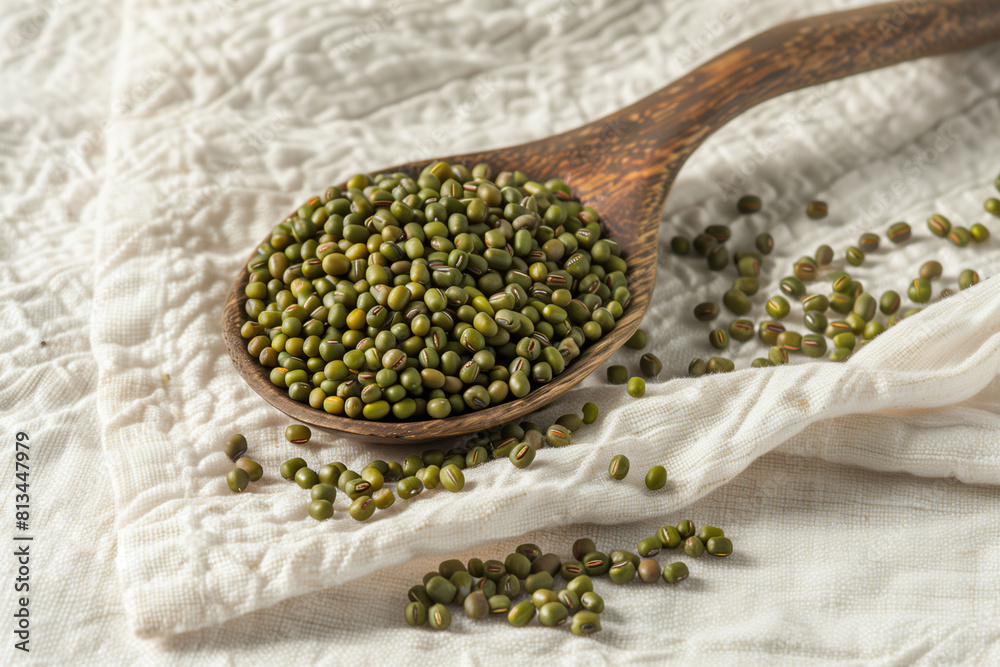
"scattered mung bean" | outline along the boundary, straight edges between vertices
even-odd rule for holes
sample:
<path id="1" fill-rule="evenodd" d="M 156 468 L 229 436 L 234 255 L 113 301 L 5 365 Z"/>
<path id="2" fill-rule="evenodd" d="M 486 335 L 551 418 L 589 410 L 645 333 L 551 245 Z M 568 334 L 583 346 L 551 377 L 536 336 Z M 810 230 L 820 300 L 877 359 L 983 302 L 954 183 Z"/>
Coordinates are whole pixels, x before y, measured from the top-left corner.
<path id="1" fill-rule="evenodd" d="M 736 369 L 734 363 L 729 359 L 721 357 L 711 357 L 706 365 L 706 371 L 709 373 L 722 373 L 731 372 Z"/>
<path id="2" fill-rule="evenodd" d="M 229 440 L 225 448 L 225 453 L 230 460 L 235 462 L 247 452 L 247 439 L 241 434 L 234 434 Z"/>
<path id="3" fill-rule="evenodd" d="M 900 244 L 905 242 L 910 239 L 912 233 L 910 225 L 904 222 L 898 222 L 891 225 L 888 229 L 887 236 L 890 241 L 895 244 Z"/>
<path id="4" fill-rule="evenodd" d="M 871 233 L 864 233 L 859 237 L 858 246 L 864 253 L 874 252 L 878 250 L 880 243 L 880 238 L 877 234 Z"/>
<path id="5" fill-rule="evenodd" d="M 250 481 L 248 473 L 244 470 L 240 468 L 234 468 L 227 474 L 226 479 L 227 484 L 232 491 L 238 493 L 244 491 L 247 487 Z"/>
<path id="6" fill-rule="evenodd" d="M 825 202 L 816 200 L 809 203 L 806 208 L 806 214 L 810 219 L 817 220 L 825 218 L 828 214 L 828 204 Z"/>
<path id="7" fill-rule="evenodd" d="M 628 380 L 628 372 L 625 366 L 618 365 L 608 366 L 607 373 L 607 378 L 609 383 L 615 385 L 620 385 L 625 384 Z"/>
<path id="8" fill-rule="evenodd" d="M 958 283 L 961 290 L 964 290 L 979 283 L 980 278 L 977 272 L 971 269 L 964 269 L 959 275 Z"/>
<path id="9" fill-rule="evenodd" d="M 740 213 L 745 215 L 754 214 L 760 211 L 763 203 L 759 197 L 752 195 L 745 195 L 738 200 L 737 204 L 737 208 Z"/>
<path id="10" fill-rule="evenodd" d="M 945 238 L 951 230 L 952 225 L 950 221 L 942 215 L 938 214 L 934 214 L 927 220 L 928 227 L 932 234 L 941 238 Z"/>
<path id="11" fill-rule="evenodd" d="M 247 472 L 250 483 L 255 482 L 261 479 L 263 475 L 263 469 L 261 465 L 254 461 L 243 456 L 235 462 L 235 466 Z"/>
<path id="12" fill-rule="evenodd" d="M 645 381 L 639 377 L 633 377 L 628 380 L 627 387 L 627 393 L 634 398 L 640 398 L 644 396 L 645 392 Z"/>
<path id="13" fill-rule="evenodd" d="M 671 584 L 675 584 L 689 577 L 689 570 L 686 564 L 682 562 L 675 562 L 664 565 L 662 573 L 662 577 L 665 582 Z"/>
<path id="14" fill-rule="evenodd" d="M 650 490 L 657 490 L 661 489 L 666 485 L 667 477 L 666 471 L 664 467 L 660 465 L 657 465 L 650 468 L 646 474 L 645 479 L 645 485 Z"/>
<path id="15" fill-rule="evenodd" d="M 614 456 L 611 461 L 609 468 L 609 476 L 614 479 L 619 480 L 624 480 L 629 471 L 629 459 L 624 455 L 620 454 Z"/>

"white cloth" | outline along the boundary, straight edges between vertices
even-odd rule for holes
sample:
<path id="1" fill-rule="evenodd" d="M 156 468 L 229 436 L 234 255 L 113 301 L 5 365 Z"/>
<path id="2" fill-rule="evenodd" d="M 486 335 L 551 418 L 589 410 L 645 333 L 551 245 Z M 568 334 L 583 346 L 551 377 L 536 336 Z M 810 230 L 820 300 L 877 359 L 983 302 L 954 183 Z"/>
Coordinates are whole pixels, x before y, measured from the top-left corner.
<path id="1" fill-rule="evenodd" d="M 669 255 L 668 239 L 717 223 L 733 224 L 735 249 L 767 229 L 779 248 L 766 262 L 754 320 L 795 258 L 829 242 L 841 256 L 862 230 L 883 232 L 898 218 L 913 223 L 916 237 L 902 248 L 885 246 L 852 272 L 872 293 L 905 288 L 921 262 L 934 257 L 946 267 L 934 290 L 955 285 L 961 268 L 996 273 L 1000 239 L 961 250 L 929 235 L 922 221 L 933 212 L 999 229 L 981 208 L 999 168 L 1000 84 L 995 47 L 903 65 L 787 96 L 747 113 L 712 137 L 687 164 L 665 207 L 656 298 L 644 325 L 671 381 L 650 384 L 641 402 L 603 381 L 603 368 L 535 420 L 543 423 L 592 399 L 603 413 L 566 448 L 542 450 L 528 472 L 497 461 L 468 471 L 464 493 L 428 492 L 358 525 L 338 498 L 336 519 L 319 524 L 306 516 L 306 493 L 276 477 L 279 462 L 299 454 L 315 467 L 336 459 L 356 467 L 373 458 L 402 459 L 410 449 L 366 447 L 320 434 L 305 448 L 283 442 L 284 417 L 261 401 L 236 375 L 222 344 L 219 325 L 224 297 L 247 252 L 295 203 L 363 168 L 529 140 L 600 117 L 652 92 L 718 51 L 781 20 L 864 3 L 718 0 L 700 3 L 542 1 L 369 3 L 133 2 L 18 4 L 2 18 L 0 194 L 0 322 L 9 342 L 0 349 L 0 412 L 7 435 L 24 430 L 31 437 L 32 657 L 44 663 L 284 662 L 294 654 L 337 665 L 352 648 L 388 662 L 443 659 L 442 649 L 469 665 L 562 654 L 579 663 L 721 660 L 729 662 L 982 663 L 998 659 L 998 547 L 1000 286 L 987 281 L 891 328 L 844 365 L 820 361 L 697 379 L 683 377 L 691 355 L 709 356 L 708 327 L 689 316 L 696 302 L 720 298 L 733 273 L 709 274 L 700 260 Z M 590 640 L 542 627 L 513 628 L 496 619 L 474 623 L 457 613 L 450 633 L 432 634 L 404 626 L 405 591 L 445 557 L 501 558 L 523 540 L 566 555 L 574 538 L 590 534 L 604 549 L 629 548 L 660 525 L 687 517 L 726 528 L 737 548 L 732 558 L 689 560 L 693 576 L 678 587 L 598 584 L 608 604 L 603 632 Z M 224 440 L 243 432 L 267 477 L 238 497 L 225 488 Z M 744 222 L 734 215 L 733 192 L 762 194 L 765 212 Z M 641 477 L 652 464 L 665 464 L 671 482 L 657 494 L 642 488 Z M 604 472 L 616 452 L 632 460 L 630 479 L 615 484 Z M 767 350 L 753 341 L 728 350 L 741 369 Z M 830 201 L 830 218 L 809 222 L 802 211 L 812 197 Z M 1 494 L 6 523 L 14 513 L 13 490 Z M 612 361 L 636 366 L 638 354 L 623 349 Z M 4 480 L 13 480 L 12 456 L 4 456 Z M 4 610 L 14 609 L 14 595 L 5 585 Z"/>

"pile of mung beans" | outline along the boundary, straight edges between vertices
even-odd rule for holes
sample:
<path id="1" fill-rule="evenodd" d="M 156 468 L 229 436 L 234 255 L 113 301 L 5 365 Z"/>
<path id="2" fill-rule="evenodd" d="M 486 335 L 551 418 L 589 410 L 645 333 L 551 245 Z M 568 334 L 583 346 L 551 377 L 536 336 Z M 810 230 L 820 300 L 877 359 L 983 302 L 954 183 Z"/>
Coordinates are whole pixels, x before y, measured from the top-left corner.
<path id="1" fill-rule="evenodd" d="M 269 379 L 293 399 L 335 415 L 372 420 L 440 418 L 497 405 L 552 381 L 584 348 L 612 330 L 630 301 L 625 262 L 615 241 L 604 237 L 597 211 L 572 199 L 570 188 L 562 180 L 533 181 L 520 171 L 493 173 L 486 163 L 471 168 L 435 161 L 414 178 L 404 173 L 353 176 L 342 191 L 336 186 L 309 200 L 277 226 L 248 263 L 245 309 L 248 319 L 240 329 L 249 353 L 270 370 Z"/>
<path id="2" fill-rule="evenodd" d="M 476 620 L 491 616 L 505 617 L 512 626 L 525 626 L 536 618 L 542 626 L 555 627 L 569 623 L 572 634 L 584 636 L 601 631 L 601 615 L 605 608 L 604 600 L 594 589 L 595 580 L 606 575 L 615 584 L 626 584 L 638 577 L 642 582 L 676 584 L 689 577 L 689 566 L 680 561 L 659 565 L 654 556 L 684 544 L 684 553 L 696 559 L 706 553 L 720 558 L 732 554 L 732 543 L 719 528 L 705 525 L 699 532 L 691 520 L 683 520 L 676 524 L 661 527 L 654 536 L 640 540 L 637 546 L 638 554 L 623 550 L 613 550 L 609 554 L 599 551 L 592 539 L 577 539 L 572 546 L 572 558 L 564 560 L 554 553 L 545 553 L 535 544 L 522 544 L 502 560 L 470 559 L 467 564 L 455 559 L 443 561 L 437 571 L 428 572 L 421 583 L 410 588 L 404 614 L 407 624 L 441 630 L 447 629 L 453 620 L 447 605 L 460 605 L 469 618 Z M 558 590 L 557 577 L 565 582 L 564 588 Z M 523 592 L 529 599 L 517 601 Z"/>
<path id="3" fill-rule="evenodd" d="M 534 460 L 537 450 L 545 446 L 562 447 L 571 445 L 572 434 L 584 426 L 595 423 L 599 411 L 596 404 L 589 402 L 582 407 L 582 414 L 566 413 L 545 429 L 532 422 L 509 423 L 496 430 L 479 432 L 463 446 L 446 451 L 438 449 L 425 450 L 421 456 L 411 455 L 401 463 L 375 460 L 364 466 L 359 474 L 340 462 L 329 463 L 314 471 L 302 457 L 293 457 L 282 464 L 279 471 L 281 476 L 310 492 L 309 516 L 320 521 L 332 518 L 338 489 L 350 499 L 349 516 L 361 522 L 372 517 L 376 509 L 382 510 L 393 506 L 396 497 L 386 482 L 396 482 L 396 494 L 402 499 L 410 499 L 424 491 L 442 486 L 450 492 L 461 492 L 466 484 L 463 470 L 497 459 L 506 458 L 515 468 L 528 468 Z M 227 483 L 234 492 L 244 492 L 249 482 L 259 480 L 264 472 L 258 464 L 241 457 L 246 450 L 246 438 L 236 433 L 225 446 L 226 455 L 237 463 L 237 467 L 227 475 Z M 306 425 L 294 424 L 287 427 L 284 434 L 290 444 L 305 444 L 311 439 L 311 431 Z"/>
<path id="4" fill-rule="evenodd" d="M 832 361 L 844 361 L 856 350 L 904 318 L 920 312 L 933 296 L 932 282 L 941 278 L 944 267 L 935 260 L 927 261 L 902 292 L 914 304 L 914 308 L 902 309 L 900 292 L 888 290 L 878 297 L 866 291 L 862 282 L 845 271 L 830 269 L 836 257 L 833 248 L 822 244 L 812 256 L 802 256 L 793 263 L 791 274 L 779 281 L 781 294 L 773 295 L 764 306 L 769 319 L 756 326 L 756 337 L 769 348 L 766 355 L 753 360 L 751 367 L 765 367 L 787 363 L 792 355 L 801 354 L 813 358 L 826 357 Z M 732 257 L 738 276 L 720 300 L 725 309 L 737 317 L 726 326 L 713 328 L 708 335 L 708 343 L 716 350 L 725 351 L 733 341 L 744 343 L 754 339 L 755 324 L 745 317 L 752 309 L 751 297 L 759 291 L 759 277 L 764 259 L 773 249 L 774 241 L 769 233 L 756 236 L 753 250 L 735 252 Z M 676 255 L 696 254 L 705 258 L 709 269 L 720 272 L 731 263 L 727 244 L 732 230 L 726 225 L 711 225 L 691 241 L 678 235 L 669 242 Z M 985 225 L 976 223 L 967 228 L 955 225 L 942 214 L 932 214 L 927 221 L 929 232 L 959 247 L 987 242 L 991 234 Z M 844 251 L 843 258 L 847 265 L 859 268 L 881 247 L 881 236 L 868 232 L 860 235 L 857 243 Z M 735 371 L 735 363 L 722 356 L 713 356 L 708 359 L 696 358 L 689 363 L 688 375 Z M 696 320 L 713 323 L 723 311 L 717 302 L 698 303 L 692 311 Z M 898 222 L 889 226 L 886 236 L 892 244 L 903 244 L 911 238 L 913 231 L 907 222 Z M 760 197 L 748 195 L 738 200 L 737 209 L 741 214 L 751 215 L 763 209 Z M 786 329 L 784 322 L 796 302 L 801 304 L 804 333 Z M 980 276 L 974 269 L 966 268 L 959 273 L 958 287 L 963 290 L 980 282 Z M 807 217 L 817 220 L 826 217 L 829 209 L 825 202 L 813 201 L 806 208 Z M 625 384 L 627 373 L 623 366 L 613 366 L 608 369 L 608 381 L 614 384 Z M 1000 217 L 1000 199 L 989 198 L 983 208 L 993 216 Z M 831 284 L 829 293 L 817 288 L 821 275 Z M 629 379 L 629 394 L 643 393 L 645 387 L 633 387 Z M 947 298 L 956 292 L 945 287 L 937 299 Z M 884 323 L 875 319 L 879 312 L 887 318 Z"/>
<path id="5" fill-rule="evenodd" d="M 259 464 L 247 457 L 248 443 L 245 437 L 241 434 L 234 434 L 227 443 L 224 450 L 228 458 L 235 464 L 233 469 L 226 475 L 226 483 L 233 492 L 239 493 L 245 490 L 251 482 L 259 481 L 263 475 L 263 468 Z"/>

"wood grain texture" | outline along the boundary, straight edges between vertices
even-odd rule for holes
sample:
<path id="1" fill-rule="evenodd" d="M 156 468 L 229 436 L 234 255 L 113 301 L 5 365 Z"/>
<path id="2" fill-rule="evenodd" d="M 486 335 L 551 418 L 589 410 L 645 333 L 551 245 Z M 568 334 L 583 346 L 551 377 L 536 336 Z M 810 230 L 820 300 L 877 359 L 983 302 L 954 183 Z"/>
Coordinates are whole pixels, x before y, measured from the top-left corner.
<path id="1" fill-rule="evenodd" d="M 477 412 L 436 420 L 413 422 L 371 422 L 334 416 L 295 401 L 270 383 L 267 370 L 248 354 L 239 330 L 246 317 L 243 308 L 247 271 L 242 267 L 229 294 L 223 316 L 223 336 L 238 373 L 266 401 L 296 421 L 368 442 L 432 442 L 507 423 L 541 408 L 584 379 L 626 341 L 638 327 L 651 301 L 657 265 L 658 232 L 664 202 L 684 162 L 709 135 L 745 110 L 783 93 L 910 60 L 967 49 L 1000 39 L 1000 0 L 912 0 L 840 12 L 786 23 L 758 35 L 716 57 L 665 88 L 616 113 L 563 134 L 507 148 L 439 158 L 469 166 L 487 161 L 495 171 L 520 169 L 536 179 L 563 178 L 572 188 L 575 196 L 598 211 L 610 237 L 618 242 L 631 267 L 627 275 L 633 300 L 611 333 L 587 348 L 557 379 L 522 398 Z M 401 171 L 417 174 L 429 160 L 390 167 L 370 172 Z"/>

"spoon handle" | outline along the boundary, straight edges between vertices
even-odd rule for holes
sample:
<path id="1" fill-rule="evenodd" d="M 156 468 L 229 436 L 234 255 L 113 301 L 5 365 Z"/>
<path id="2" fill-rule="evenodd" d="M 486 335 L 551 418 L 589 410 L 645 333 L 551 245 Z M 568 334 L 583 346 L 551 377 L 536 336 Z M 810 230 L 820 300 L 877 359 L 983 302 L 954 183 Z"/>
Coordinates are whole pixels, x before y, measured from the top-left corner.
<path id="1" fill-rule="evenodd" d="M 783 93 L 910 60 L 967 49 L 1000 39 L 1000 0 L 907 0 L 838 12 L 785 23 L 757 35 L 718 56 L 663 89 L 606 118 L 581 128 L 597 134 L 613 124 L 620 129 L 620 149 L 605 157 L 615 165 L 628 164 L 639 168 L 647 187 L 656 182 L 661 205 L 686 158 L 713 132 L 746 110 Z M 574 137 L 578 145 L 588 142 L 587 135 Z"/>

